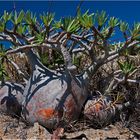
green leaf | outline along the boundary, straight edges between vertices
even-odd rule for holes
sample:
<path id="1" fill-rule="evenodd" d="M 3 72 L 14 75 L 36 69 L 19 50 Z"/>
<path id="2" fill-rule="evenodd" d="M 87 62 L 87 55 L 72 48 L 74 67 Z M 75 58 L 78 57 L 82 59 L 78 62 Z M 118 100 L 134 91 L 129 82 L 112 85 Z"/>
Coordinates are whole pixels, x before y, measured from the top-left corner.
<path id="1" fill-rule="evenodd" d="M 62 24 L 61 18 L 60 21 L 54 21 L 53 27 L 57 29 L 61 28 Z"/>
<path id="2" fill-rule="evenodd" d="M 122 62 L 118 61 L 118 64 L 121 70 L 123 71 L 124 66 Z"/>
<path id="3" fill-rule="evenodd" d="M 12 16 L 12 11 L 10 14 L 6 11 L 4 11 L 4 13 L 3 18 L 5 23 L 9 20 L 10 20 Z"/>
<path id="4" fill-rule="evenodd" d="M 27 10 L 26 14 L 25 18 L 26 16 L 25 21 L 28 23 L 26 24 L 31 24 L 32 22 L 31 16 L 31 12 L 29 10 L 28 12 Z"/>
<path id="5" fill-rule="evenodd" d="M 19 16 L 17 12 L 18 11 L 15 11 L 13 16 L 12 16 L 11 20 L 13 23 L 13 24 L 17 25 L 22 21 L 23 15 L 22 16 L 23 12 L 22 10 L 19 14 Z"/>
<path id="6" fill-rule="evenodd" d="M 36 24 L 37 19 L 36 14 L 31 13 L 32 24 Z"/>
<path id="7" fill-rule="evenodd" d="M 20 35 L 23 35 L 24 34 L 26 30 L 26 26 L 22 25 L 21 23 L 19 26 L 18 24 L 17 31 Z"/>
<path id="8" fill-rule="evenodd" d="M 37 21 L 37 19 L 36 14 L 31 13 L 33 12 L 27 11 L 25 15 L 25 20 L 27 24 L 26 25 L 26 29 L 27 29 L 29 34 L 33 35 L 37 33 L 35 32 L 39 33 L 38 27 L 36 23 Z"/>
<path id="9" fill-rule="evenodd" d="M 43 43 L 43 42 L 45 38 L 45 33 L 39 33 L 41 34 L 36 33 L 36 39 L 35 43 L 39 43 L 39 44 Z"/>
<path id="10" fill-rule="evenodd" d="M 118 64 L 120 68 L 125 75 L 127 75 L 134 71 L 136 68 L 133 64 L 132 61 L 128 61 L 130 60 L 123 62 L 118 61 Z"/>
<path id="11" fill-rule="evenodd" d="M 79 24 L 77 20 L 75 19 L 73 19 L 69 24 L 67 30 L 68 32 L 75 33 L 79 28 Z"/>
<path id="12" fill-rule="evenodd" d="M 140 23 L 134 23 L 134 25 L 132 29 L 131 31 L 130 29 L 130 35 L 131 33 L 132 38 L 138 40 L 136 39 L 140 39 Z"/>
<path id="13" fill-rule="evenodd" d="M 14 23 L 17 25 L 18 24 L 17 19 L 17 12 L 15 10 L 14 19 Z"/>
<path id="14" fill-rule="evenodd" d="M 36 24 L 37 19 L 36 14 L 31 13 L 33 12 L 27 11 L 26 14 L 26 21 L 29 25 L 34 24 Z"/>
<path id="15" fill-rule="evenodd" d="M 104 26 L 101 31 L 101 34 L 105 37 L 108 35 L 110 27 L 106 26 Z M 110 36 L 111 38 L 115 33 L 115 31 L 113 30 Z"/>
<path id="16" fill-rule="evenodd" d="M 80 26 L 78 20 L 70 17 L 66 17 L 68 18 L 63 18 L 62 21 L 62 26 L 63 30 L 64 30 L 69 33 L 75 33 L 79 30 Z"/>
<path id="17" fill-rule="evenodd" d="M 0 22 L 0 32 L 3 32 L 5 27 L 5 23 L 1 21 Z"/>
<path id="18" fill-rule="evenodd" d="M 40 15 L 41 20 L 42 20 L 46 27 L 49 27 L 51 24 L 54 18 L 54 13 L 50 13 L 48 12 L 47 14 L 43 13 L 43 15 Z"/>
<path id="19" fill-rule="evenodd" d="M 101 13 L 97 12 L 96 17 L 97 21 L 99 26 L 102 27 L 106 22 L 108 18 L 108 16 L 107 16 L 105 11 L 101 11 Z"/>
<path id="20" fill-rule="evenodd" d="M 1 59 L 0 60 L 5 56 L 6 52 L 6 50 L 2 44 L 0 44 L 0 57 Z"/>
<path id="21" fill-rule="evenodd" d="M 108 22 L 109 26 L 114 28 L 115 27 L 119 25 L 118 18 L 113 17 L 112 16 Z"/>
<path id="22" fill-rule="evenodd" d="M 90 14 L 87 13 L 90 11 L 86 11 L 83 15 L 79 14 L 77 17 L 77 19 L 78 19 L 80 23 L 83 27 L 88 29 L 92 27 L 95 22 L 95 18 L 94 13 Z M 94 16 L 94 17 L 93 18 L 93 16 Z"/>
<path id="23" fill-rule="evenodd" d="M 120 26 L 119 24 L 120 31 L 125 32 L 127 31 L 129 27 L 128 24 L 128 23 L 121 21 L 120 22 Z"/>
<path id="24" fill-rule="evenodd" d="M 17 19 L 17 23 L 19 23 L 23 20 L 24 16 L 24 11 L 22 10 L 19 14 L 18 18 Z"/>

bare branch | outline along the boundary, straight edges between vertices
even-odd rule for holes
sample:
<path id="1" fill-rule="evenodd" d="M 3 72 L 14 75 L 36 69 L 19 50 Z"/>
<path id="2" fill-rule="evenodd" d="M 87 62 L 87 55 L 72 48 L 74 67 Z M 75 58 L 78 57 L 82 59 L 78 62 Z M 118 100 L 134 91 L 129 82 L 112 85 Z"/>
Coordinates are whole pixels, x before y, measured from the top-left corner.
<path id="1" fill-rule="evenodd" d="M 34 47 L 38 47 L 38 44 L 30 44 L 32 45 L 28 45 L 20 46 L 15 49 L 7 51 L 6 55 L 7 54 L 8 55 L 9 54 L 18 53 L 19 52 L 28 50 Z"/>
<path id="2" fill-rule="evenodd" d="M 57 39 L 56 38 L 56 42 L 58 42 L 62 41 L 63 38 L 66 34 L 66 32 L 61 32 Z"/>
<path id="3" fill-rule="evenodd" d="M 130 42 L 130 43 L 126 45 L 126 42 L 124 45 L 121 49 L 117 51 L 118 50 L 113 51 L 110 53 L 109 54 L 107 57 L 106 61 L 104 62 L 107 63 L 117 58 L 118 57 L 120 52 L 131 47 L 139 44 L 140 42 L 138 41 L 133 41 L 135 42 Z M 127 45 L 128 45 L 128 46 L 127 47 Z"/>
<path id="4" fill-rule="evenodd" d="M 121 73 L 122 71 L 123 70 L 118 70 L 114 72 L 114 75 L 117 75 Z"/>
<path id="5" fill-rule="evenodd" d="M 72 53 L 84 52 L 85 50 L 85 48 L 76 48 L 72 50 Z"/>
<path id="6" fill-rule="evenodd" d="M 104 39 L 104 36 L 95 28 L 97 27 L 92 26 L 92 28 L 93 32 L 99 36 L 100 37 L 102 38 L 100 39 Z"/>
<path id="7" fill-rule="evenodd" d="M 113 27 L 109 27 L 109 31 L 105 39 L 107 40 L 109 37 L 110 39 L 110 37 L 113 32 Z"/>
<path id="8" fill-rule="evenodd" d="M 106 89 L 105 94 L 107 94 L 110 93 L 112 89 L 112 90 L 115 89 L 116 85 L 118 85 L 118 83 L 116 83 L 115 79 L 114 79 L 110 83 L 107 89 Z M 115 85 L 115 84 L 117 84 Z M 115 85 L 115 86 L 114 86 Z"/>
<path id="9" fill-rule="evenodd" d="M 92 48 L 80 40 L 76 38 L 71 37 L 71 40 L 74 41 L 83 47 L 87 50 L 90 50 Z"/>
<path id="10" fill-rule="evenodd" d="M 125 81 L 125 78 L 120 79 L 115 77 L 114 79 L 120 83 L 128 82 L 133 83 L 140 83 L 140 80 L 127 79 Z"/>
<path id="11" fill-rule="evenodd" d="M 18 43 L 22 44 L 19 39 L 21 39 L 27 43 L 28 42 L 27 38 L 22 35 L 21 35 L 15 31 L 10 31 L 6 29 L 5 29 L 4 33 L 9 35 L 13 40 L 15 43 L 16 41 L 16 45 Z"/>
<path id="12" fill-rule="evenodd" d="M 7 51 L 6 55 L 7 53 L 7 55 L 10 54 L 21 52 L 23 52 L 21 51 L 25 52 L 35 47 L 48 47 L 46 48 L 55 50 L 60 51 L 60 49 L 54 45 L 52 44 L 53 43 L 48 41 L 49 44 L 44 43 L 40 45 L 38 44 L 31 44 L 29 45 L 19 46 L 15 49 Z"/>
<path id="13" fill-rule="evenodd" d="M 140 83 L 140 80 L 137 80 L 127 79 L 127 82 L 134 83 Z"/>
<path id="14" fill-rule="evenodd" d="M 107 40 L 105 40 L 103 41 L 103 45 L 105 52 L 105 56 L 103 57 L 107 58 L 109 55 L 109 47 L 107 43 Z"/>
<path id="15" fill-rule="evenodd" d="M 27 41 L 31 43 L 33 40 L 34 42 L 35 36 L 32 37 L 28 38 L 26 38 Z"/>
<path id="16" fill-rule="evenodd" d="M 61 52 L 63 56 L 65 62 L 66 68 L 72 72 L 74 72 L 76 69 L 76 65 L 75 67 L 72 63 L 72 58 L 69 52 L 65 46 L 65 45 L 67 41 L 66 39 L 65 41 L 64 41 L 60 44 Z"/>
<path id="17" fill-rule="evenodd" d="M 110 57 L 112 55 L 114 55 L 121 52 L 122 51 L 131 47 L 139 44 L 140 42 L 138 41 L 133 41 L 132 43 L 131 39 L 125 43 L 123 47 L 122 47 L 118 50 L 113 51 L 109 53 Z"/>
<path id="18" fill-rule="evenodd" d="M 0 40 L 3 41 L 8 41 L 13 42 L 13 39 L 8 35 L 4 34 L 0 34 Z"/>
<path id="19" fill-rule="evenodd" d="M 88 82 L 92 77 L 92 75 L 96 73 L 97 69 L 101 66 L 101 64 L 97 64 L 96 62 L 92 64 L 84 71 L 83 75 L 83 79 Z"/>
<path id="20" fill-rule="evenodd" d="M 86 38 L 93 37 L 93 33 L 90 33 L 86 35 L 83 37 Z"/>
<path id="21" fill-rule="evenodd" d="M 119 53 L 116 53 L 116 54 L 109 56 L 108 57 L 105 62 L 106 63 L 107 63 L 115 59 L 119 56 Z"/>
<path id="22" fill-rule="evenodd" d="M 88 43 L 93 43 L 93 39 L 92 41 L 87 38 L 93 36 L 93 34 L 89 34 L 81 36 L 73 34 L 72 33 L 71 38 L 74 38 L 80 40 L 86 41 Z"/>
<path id="23" fill-rule="evenodd" d="M 137 67 L 133 72 L 128 75 L 128 78 L 135 74 L 137 72 L 140 67 L 140 66 L 137 66 Z"/>
<path id="24" fill-rule="evenodd" d="M 93 73 L 94 75 L 95 73 L 100 66 L 104 65 L 104 64 L 109 62 L 119 57 L 119 53 L 124 50 L 131 47 L 136 45 L 140 43 L 139 41 L 135 41 L 131 42 L 131 39 L 128 44 L 128 42 L 124 44 L 124 45 L 120 50 L 116 51 L 116 50 L 109 54 L 106 54 L 106 57 L 101 58 L 96 61 L 96 66 L 95 63 L 91 64 L 91 66 L 86 69 L 84 74 L 83 75 L 84 79 L 88 79 L 92 77 Z"/>
<path id="25" fill-rule="evenodd" d="M 16 37 L 14 37 L 14 38 L 9 35 L 4 34 L 0 34 L 0 40 L 2 41 L 6 41 L 10 42 L 14 45 L 17 46 L 17 45 L 19 46 L 22 45 L 18 42 Z"/>
<path id="26" fill-rule="evenodd" d="M 51 34 L 50 39 L 53 39 L 59 36 L 60 34 L 61 33 L 56 33 L 52 35 Z"/>

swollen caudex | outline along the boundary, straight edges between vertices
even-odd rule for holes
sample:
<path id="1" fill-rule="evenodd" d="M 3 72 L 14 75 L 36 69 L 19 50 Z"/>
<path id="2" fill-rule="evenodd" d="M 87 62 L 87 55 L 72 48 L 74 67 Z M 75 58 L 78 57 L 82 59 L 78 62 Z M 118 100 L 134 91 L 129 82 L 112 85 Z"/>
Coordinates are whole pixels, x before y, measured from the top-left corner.
<path id="1" fill-rule="evenodd" d="M 98 96 L 94 96 L 90 99 L 89 99 L 85 105 L 84 110 L 84 115 L 86 119 L 91 123 L 89 124 L 93 124 L 94 127 L 102 127 L 107 125 L 111 123 L 117 114 L 119 115 L 119 111 L 120 111 L 125 107 L 126 107 L 130 106 L 130 102 L 125 103 L 124 105 L 118 104 L 114 104 L 112 100 L 106 96 L 102 95 Z"/>

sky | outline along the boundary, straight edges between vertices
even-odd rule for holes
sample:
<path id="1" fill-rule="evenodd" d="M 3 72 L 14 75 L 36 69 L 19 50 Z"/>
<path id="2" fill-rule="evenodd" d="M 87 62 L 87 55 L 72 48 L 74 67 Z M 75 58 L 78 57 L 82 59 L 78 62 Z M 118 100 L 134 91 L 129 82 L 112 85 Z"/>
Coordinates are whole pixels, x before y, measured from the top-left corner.
<path id="1" fill-rule="evenodd" d="M 23 9 L 25 11 L 29 10 L 36 13 L 38 15 L 44 12 L 50 11 L 55 13 L 55 19 L 58 20 L 59 20 L 60 17 L 71 16 L 75 16 L 77 7 L 81 2 L 81 8 L 82 12 L 84 12 L 89 9 L 90 12 L 93 12 L 105 10 L 109 16 L 114 16 L 124 21 L 128 22 L 131 27 L 134 22 L 139 22 L 140 20 L 140 1 L 98 1 L 88 1 L 84 0 L 83 2 L 79 1 L 65 1 L 67 0 L 59 1 L 50 0 L 48 1 L 12 1 L 2 1 L 0 0 L 0 15 L 2 15 L 4 10 L 6 10 L 9 12 L 15 9 L 17 10 L 15 11 L 19 11 Z M 117 38 L 120 38 L 120 34 L 118 34 Z"/>
<path id="2" fill-rule="evenodd" d="M 39 14 L 43 12 L 45 12 L 49 10 L 52 12 L 55 12 L 55 18 L 58 19 L 61 17 L 69 16 L 69 15 L 73 16 L 75 15 L 77 6 L 80 4 L 80 1 L 55 1 L 51 0 L 47 1 L 8 1 L 2 1 L 0 0 L 0 14 L 2 14 L 4 10 L 11 11 L 15 8 L 18 11 L 23 10 L 21 9 L 25 10 L 25 11 L 30 9 L 30 10 Z M 113 16 L 118 17 L 123 20 L 126 21 L 131 24 L 132 23 L 135 21 L 140 21 L 140 1 L 107 1 L 103 0 L 105 1 L 83 1 L 81 7 L 81 8 L 83 12 L 87 10 L 88 9 L 92 12 L 96 12 L 98 9 L 98 11 L 105 10 L 109 16 Z"/>

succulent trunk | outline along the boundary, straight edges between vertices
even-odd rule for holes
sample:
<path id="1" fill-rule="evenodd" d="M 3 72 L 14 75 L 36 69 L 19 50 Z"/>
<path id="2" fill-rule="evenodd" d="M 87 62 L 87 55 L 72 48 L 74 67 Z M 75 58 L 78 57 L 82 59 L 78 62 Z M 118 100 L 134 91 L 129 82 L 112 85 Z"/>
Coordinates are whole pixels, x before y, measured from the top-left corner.
<path id="1" fill-rule="evenodd" d="M 86 91 L 85 83 L 81 76 L 77 76 L 71 75 L 71 74 L 68 70 L 63 72 L 63 74 L 57 73 L 48 69 L 41 63 L 39 59 L 34 53 L 31 49 L 30 51 L 26 53 L 30 61 L 32 68 L 32 74 L 25 88 L 24 94 L 23 109 L 22 113 L 24 118 L 31 123 L 38 122 L 42 125 L 49 129 L 54 129 L 58 127 L 63 127 L 71 121 L 77 119 L 80 113 L 84 103 L 87 98 L 88 94 L 87 89 Z"/>

